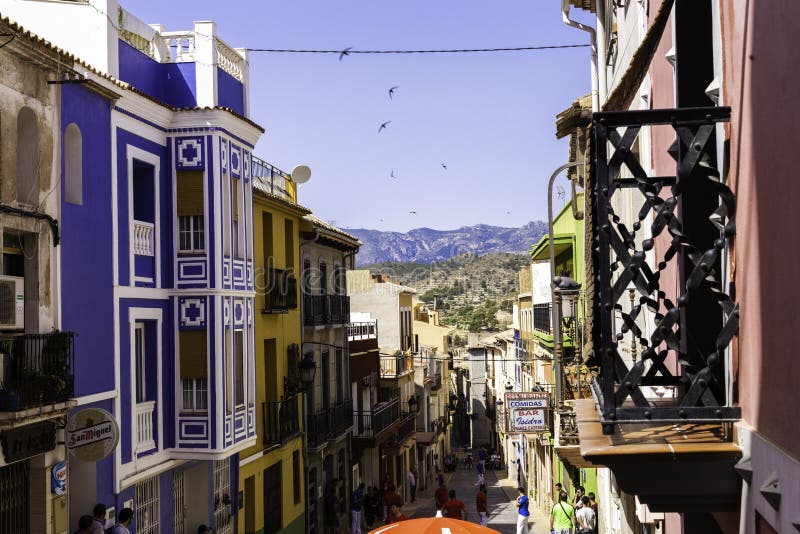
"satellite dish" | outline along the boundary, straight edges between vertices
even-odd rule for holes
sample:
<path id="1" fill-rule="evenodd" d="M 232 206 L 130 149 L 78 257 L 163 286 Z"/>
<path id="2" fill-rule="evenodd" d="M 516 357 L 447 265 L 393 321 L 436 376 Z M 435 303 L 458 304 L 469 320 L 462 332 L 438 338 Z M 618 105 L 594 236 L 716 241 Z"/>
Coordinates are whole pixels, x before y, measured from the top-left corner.
<path id="1" fill-rule="evenodd" d="M 311 171 L 309 167 L 305 165 L 298 165 L 291 173 L 291 178 L 295 183 L 300 184 L 307 182 L 311 176 Z"/>

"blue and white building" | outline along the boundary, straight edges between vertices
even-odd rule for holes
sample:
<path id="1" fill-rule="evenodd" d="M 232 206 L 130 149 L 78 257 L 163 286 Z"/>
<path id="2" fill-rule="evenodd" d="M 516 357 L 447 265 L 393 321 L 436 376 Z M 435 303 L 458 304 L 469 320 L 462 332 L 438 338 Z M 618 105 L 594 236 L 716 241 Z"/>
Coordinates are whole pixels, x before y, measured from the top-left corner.
<path id="1" fill-rule="evenodd" d="M 60 223 L 63 235 L 59 253 L 62 329 L 76 333 L 75 410 L 96 406 L 111 412 L 121 428 L 119 444 L 110 456 L 93 464 L 69 458 L 70 531 L 76 530 L 78 518 L 99 502 L 118 510 L 127 505 L 135 510 L 134 533 L 195 532 L 199 524 L 211 525 L 218 533 L 234 532 L 233 515 L 237 508 L 238 451 L 255 444 L 255 379 L 253 321 L 254 289 L 250 155 L 263 130 L 248 119 L 248 72 L 246 51 L 231 48 L 218 37 L 214 22 L 196 23 L 190 31 L 170 32 L 158 25 L 147 26 L 112 0 L 80 2 L 35 2 L 12 0 L 4 2 L 4 15 L 75 56 L 69 66 L 88 82 L 61 84 L 60 119 L 62 153 Z"/>

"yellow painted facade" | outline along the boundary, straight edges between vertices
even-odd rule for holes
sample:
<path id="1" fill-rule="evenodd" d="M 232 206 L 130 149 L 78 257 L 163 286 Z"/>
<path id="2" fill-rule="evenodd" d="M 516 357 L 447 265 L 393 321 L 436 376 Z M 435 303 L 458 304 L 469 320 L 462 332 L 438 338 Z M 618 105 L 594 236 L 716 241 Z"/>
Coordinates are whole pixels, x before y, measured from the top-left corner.
<path id="1" fill-rule="evenodd" d="M 439 312 L 426 309 L 425 305 L 421 302 L 415 300 L 413 314 L 413 332 L 419 347 L 425 346 L 436 347 L 438 355 L 446 355 L 450 349 L 451 338 L 455 330 L 451 327 L 441 326 L 439 320 Z"/>
<path id="2" fill-rule="evenodd" d="M 264 439 L 265 433 L 274 432 L 278 426 L 277 419 L 267 423 L 265 412 L 269 413 L 270 403 L 278 403 L 294 395 L 291 384 L 287 385 L 285 378 L 294 376 L 295 366 L 293 347 L 299 352 L 302 331 L 299 280 L 295 290 L 294 305 L 275 307 L 266 295 L 270 291 L 273 269 L 290 274 L 299 273 L 299 234 L 302 216 L 310 212 L 296 204 L 294 194 L 286 200 L 254 190 L 253 212 L 256 295 L 255 326 L 255 344 L 257 411 L 257 445 L 240 452 L 240 467 L 239 490 L 243 495 L 244 507 L 238 511 L 238 534 L 261 534 L 266 531 L 299 534 L 305 532 L 305 463 L 302 433 L 298 431 L 284 439 Z M 302 403 L 297 403 L 298 430 L 302 430 Z M 293 184 L 287 179 L 287 190 L 293 191 Z M 280 509 L 280 519 L 276 517 Z"/>

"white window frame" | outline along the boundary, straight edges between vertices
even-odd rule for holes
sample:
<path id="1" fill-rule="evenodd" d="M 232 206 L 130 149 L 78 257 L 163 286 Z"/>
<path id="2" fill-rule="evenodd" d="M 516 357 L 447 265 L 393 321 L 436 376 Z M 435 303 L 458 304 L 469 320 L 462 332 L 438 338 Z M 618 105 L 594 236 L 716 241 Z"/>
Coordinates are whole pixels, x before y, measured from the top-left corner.
<path id="1" fill-rule="evenodd" d="M 126 145 L 125 150 L 127 162 L 128 206 L 128 221 L 129 285 L 134 286 L 137 281 L 144 282 L 154 282 L 156 287 L 161 286 L 160 243 L 161 239 L 160 210 L 160 170 L 161 160 L 159 156 L 141 149 L 132 145 Z M 134 236 L 133 194 L 133 171 L 134 159 L 147 164 L 154 166 L 154 208 L 155 212 L 154 223 L 154 235 L 155 249 L 154 253 L 155 269 L 155 280 L 144 277 L 135 277 L 135 256 L 133 248 Z"/>
<path id="2" fill-rule="evenodd" d="M 205 226 L 204 228 L 205 219 L 203 215 L 184 215 L 178 217 L 178 251 L 182 253 L 192 253 L 205 252 Z M 184 235 L 188 235 L 189 248 L 183 248 L 183 239 Z M 189 230 L 184 229 L 183 223 L 188 221 L 189 225 Z M 198 245 L 202 242 L 202 246 Z"/>
<path id="3" fill-rule="evenodd" d="M 135 373 L 134 383 L 135 401 L 136 405 L 147 401 L 146 358 L 146 340 L 145 323 L 138 321 L 134 323 L 133 362 Z"/>
<path id="4" fill-rule="evenodd" d="M 182 396 L 182 412 L 204 413 L 208 412 L 208 378 L 188 379 L 183 378 L 181 380 Z M 187 404 L 187 394 L 191 398 L 191 402 Z M 199 407 L 200 404 L 204 404 L 204 407 Z"/>

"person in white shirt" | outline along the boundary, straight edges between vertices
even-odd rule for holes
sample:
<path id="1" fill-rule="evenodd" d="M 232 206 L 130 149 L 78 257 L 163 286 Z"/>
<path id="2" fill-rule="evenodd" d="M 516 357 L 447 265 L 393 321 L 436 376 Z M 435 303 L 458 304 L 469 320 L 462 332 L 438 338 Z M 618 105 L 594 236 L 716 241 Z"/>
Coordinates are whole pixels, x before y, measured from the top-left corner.
<path id="1" fill-rule="evenodd" d="M 408 477 L 410 492 L 410 501 L 413 502 L 415 501 L 416 485 L 416 477 L 413 468 L 410 467 Z"/>
<path id="2" fill-rule="evenodd" d="M 589 497 L 584 496 L 581 500 L 582 505 L 583 506 L 576 511 L 577 530 L 578 534 L 589 534 L 593 533 L 596 519 L 594 511 L 590 505 Z"/>

